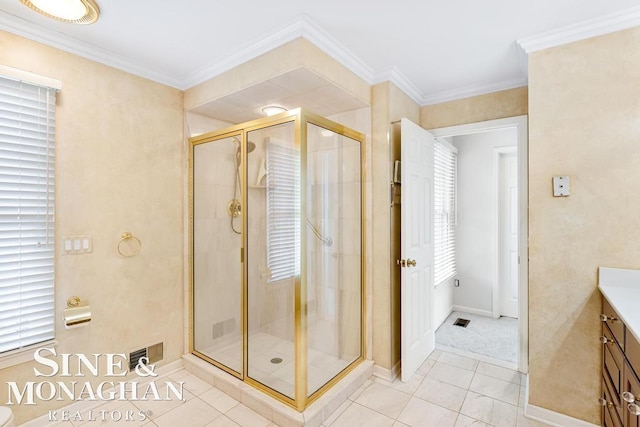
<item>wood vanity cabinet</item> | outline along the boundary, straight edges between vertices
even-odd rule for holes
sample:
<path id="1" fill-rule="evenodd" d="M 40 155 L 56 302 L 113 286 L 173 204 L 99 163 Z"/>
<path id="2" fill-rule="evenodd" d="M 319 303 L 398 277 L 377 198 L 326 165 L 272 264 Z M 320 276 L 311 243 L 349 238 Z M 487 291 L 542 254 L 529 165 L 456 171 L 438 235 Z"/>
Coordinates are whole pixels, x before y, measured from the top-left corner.
<path id="1" fill-rule="evenodd" d="M 602 387 L 602 393 L 599 401 L 602 406 L 602 422 L 605 427 L 640 427 L 640 381 L 637 376 L 640 371 L 640 344 L 626 327 L 618 315 L 605 298 L 603 298 L 602 333 L 600 340 L 603 346 Z"/>

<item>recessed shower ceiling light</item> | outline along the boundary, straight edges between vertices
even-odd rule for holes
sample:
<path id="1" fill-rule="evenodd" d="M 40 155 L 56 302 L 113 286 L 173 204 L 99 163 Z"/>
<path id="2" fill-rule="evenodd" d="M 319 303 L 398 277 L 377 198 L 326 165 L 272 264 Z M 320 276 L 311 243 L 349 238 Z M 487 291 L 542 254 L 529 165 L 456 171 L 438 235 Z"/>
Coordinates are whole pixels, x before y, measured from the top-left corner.
<path id="1" fill-rule="evenodd" d="M 93 0 L 19 0 L 24 4 L 31 9 L 43 15 L 60 21 L 78 24 L 90 24 L 96 22 L 100 13 L 99 8 Z"/>
<path id="2" fill-rule="evenodd" d="M 283 107 L 274 105 L 269 105 L 271 106 L 266 106 L 261 109 L 263 113 L 267 115 L 267 116 L 271 116 L 287 111 L 287 109 Z"/>

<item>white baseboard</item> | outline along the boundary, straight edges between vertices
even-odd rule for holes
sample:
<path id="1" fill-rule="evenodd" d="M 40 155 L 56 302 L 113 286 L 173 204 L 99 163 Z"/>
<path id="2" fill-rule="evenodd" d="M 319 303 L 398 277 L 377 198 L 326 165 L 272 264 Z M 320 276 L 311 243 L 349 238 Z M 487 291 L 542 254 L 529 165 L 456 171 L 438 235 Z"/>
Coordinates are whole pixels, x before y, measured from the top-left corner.
<path id="1" fill-rule="evenodd" d="M 449 316 L 454 310 L 454 307 L 452 306 L 445 311 L 446 314 L 444 315 L 439 319 L 435 319 L 434 326 L 436 330 L 440 327 Z"/>
<path id="2" fill-rule="evenodd" d="M 493 315 L 492 311 L 488 310 L 483 310 L 471 307 L 462 306 L 458 305 L 453 305 L 453 311 L 457 311 L 488 317 L 493 317 Z"/>
<path id="3" fill-rule="evenodd" d="M 563 414 L 540 407 L 529 404 L 529 383 L 527 375 L 526 388 L 526 396 L 524 412 L 525 417 L 556 427 L 600 427 L 597 425 Z"/>
<path id="4" fill-rule="evenodd" d="M 556 412 L 543 408 L 526 403 L 524 413 L 525 417 L 557 427 L 598 427 L 598 425 L 594 424 Z"/>
<path id="5" fill-rule="evenodd" d="M 400 374 L 401 361 L 398 361 L 395 366 L 391 369 L 384 368 L 378 365 L 373 365 L 373 375 L 380 378 L 390 381 L 392 381 Z"/>

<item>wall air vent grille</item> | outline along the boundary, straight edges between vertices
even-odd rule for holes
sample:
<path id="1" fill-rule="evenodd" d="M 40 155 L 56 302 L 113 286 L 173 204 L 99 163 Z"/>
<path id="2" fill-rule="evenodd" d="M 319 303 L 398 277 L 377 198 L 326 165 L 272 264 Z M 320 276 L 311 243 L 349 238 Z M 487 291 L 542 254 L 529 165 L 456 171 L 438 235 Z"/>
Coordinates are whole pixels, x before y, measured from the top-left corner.
<path id="1" fill-rule="evenodd" d="M 129 354 L 129 371 L 134 371 L 139 362 L 140 359 L 144 357 L 146 358 L 147 356 L 147 348 L 145 348 L 138 350 L 134 351 Z"/>

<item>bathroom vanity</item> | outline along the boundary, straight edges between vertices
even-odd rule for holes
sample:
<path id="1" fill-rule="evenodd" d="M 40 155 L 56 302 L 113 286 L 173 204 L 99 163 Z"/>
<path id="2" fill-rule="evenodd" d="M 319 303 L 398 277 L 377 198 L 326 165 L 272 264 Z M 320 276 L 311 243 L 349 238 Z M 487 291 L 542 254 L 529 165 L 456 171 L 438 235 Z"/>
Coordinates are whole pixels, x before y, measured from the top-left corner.
<path id="1" fill-rule="evenodd" d="M 640 381 L 638 377 L 640 373 L 640 271 L 606 268 L 600 267 L 599 272 L 599 288 L 603 296 L 602 313 L 600 317 L 602 324 L 602 334 L 600 338 L 603 347 L 602 378 L 602 390 L 599 402 L 602 406 L 602 424 L 606 427 L 640 427 Z"/>

